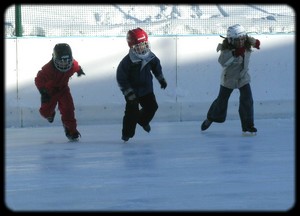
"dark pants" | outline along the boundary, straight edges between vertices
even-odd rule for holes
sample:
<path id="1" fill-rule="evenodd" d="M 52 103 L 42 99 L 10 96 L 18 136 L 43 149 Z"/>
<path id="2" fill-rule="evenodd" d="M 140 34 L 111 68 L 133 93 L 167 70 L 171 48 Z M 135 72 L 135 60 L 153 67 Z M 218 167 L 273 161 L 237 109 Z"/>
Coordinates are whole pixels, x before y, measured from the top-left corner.
<path id="1" fill-rule="evenodd" d="M 123 124 L 122 135 L 130 138 L 134 136 L 137 124 L 144 126 L 148 125 L 153 118 L 158 108 L 158 106 L 154 93 L 151 93 L 137 99 L 139 100 L 134 102 L 126 100 L 126 105 L 123 120 Z M 139 104 L 141 107 L 141 109 L 139 109 Z"/>
<path id="2" fill-rule="evenodd" d="M 239 102 L 239 114 L 241 122 L 242 129 L 249 127 L 254 125 L 254 116 L 253 101 L 251 89 L 250 84 L 247 84 L 240 88 L 239 89 L 240 93 Z M 230 89 L 223 86 L 220 86 L 219 94 L 217 98 L 214 100 L 209 109 L 207 115 L 207 119 L 213 122 L 216 122 L 221 123 L 225 121 L 227 115 L 228 101 L 233 89 Z"/>

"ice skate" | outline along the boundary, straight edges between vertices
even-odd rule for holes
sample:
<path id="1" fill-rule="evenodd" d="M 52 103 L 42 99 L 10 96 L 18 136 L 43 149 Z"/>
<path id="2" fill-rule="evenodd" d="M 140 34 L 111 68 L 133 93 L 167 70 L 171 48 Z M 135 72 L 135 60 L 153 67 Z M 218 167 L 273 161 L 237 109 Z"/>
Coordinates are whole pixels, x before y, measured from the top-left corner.
<path id="1" fill-rule="evenodd" d="M 56 112 L 54 111 L 55 112 L 51 115 L 53 116 L 47 117 L 48 122 L 51 123 L 55 120 L 54 119 Z"/>
<path id="2" fill-rule="evenodd" d="M 243 135 L 247 136 L 248 135 L 256 135 L 257 130 L 254 126 L 250 126 L 252 127 L 243 128 Z"/>
<path id="3" fill-rule="evenodd" d="M 124 136 L 123 135 L 121 139 L 125 142 L 124 143 L 128 141 L 130 139 L 128 138 L 130 137 Z"/>
<path id="4" fill-rule="evenodd" d="M 207 119 L 202 123 L 201 128 L 202 132 L 203 131 L 209 128 L 212 123 L 213 122 Z"/>
<path id="5" fill-rule="evenodd" d="M 78 138 L 82 136 L 81 135 L 76 129 L 76 131 L 71 133 L 68 129 L 69 128 L 64 127 L 65 131 L 65 134 L 68 139 L 73 142 L 73 141 L 77 141 L 80 139 Z"/>
<path id="6" fill-rule="evenodd" d="M 149 124 L 148 125 L 142 126 L 145 131 L 149 133 L 151 130 L 151 128 Z"/>

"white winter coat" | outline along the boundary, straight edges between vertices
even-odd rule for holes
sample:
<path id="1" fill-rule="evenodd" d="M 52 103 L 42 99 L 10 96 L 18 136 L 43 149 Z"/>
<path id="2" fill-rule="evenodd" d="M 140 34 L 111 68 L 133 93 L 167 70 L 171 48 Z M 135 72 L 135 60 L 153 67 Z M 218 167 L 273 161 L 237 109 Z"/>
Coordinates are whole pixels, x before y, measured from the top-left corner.
<path id="1" fill-rule="evenodd" d="M 248 72 L 248 68 L 250 59 L 251 51 L 246 50 L 244 56 L 245 57 L 238 56 L 240 57 L 234 57 L 232 53 L 232 50 L 227 49 L 222 51 L 219 47 L 223 45 L 219 43 L 217 50 L 217 51 L 221 50 L 220 56 L 219 55 L 218 61 L 221 65 L 223 68 L 221 76 L 221 85 L 228 88 L 233 89 L 239 88 L 249 83 L 251 79 L 249 74 Z"/>

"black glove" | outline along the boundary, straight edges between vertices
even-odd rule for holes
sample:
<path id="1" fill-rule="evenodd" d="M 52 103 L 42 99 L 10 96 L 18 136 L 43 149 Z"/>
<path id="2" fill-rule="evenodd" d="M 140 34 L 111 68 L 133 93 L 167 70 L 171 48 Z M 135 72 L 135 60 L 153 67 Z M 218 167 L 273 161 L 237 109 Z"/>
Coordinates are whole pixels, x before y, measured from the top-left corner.
<path id="1" fill-rule="evenodd" d="M 80 77 L 81 75 L 85 75 L 85 74 L 80 66 L 80 69 L 77 73 L 77 77 Z"/>
<path id="2" fill-rule="evenodd" d="M 165 89 L 167 87 L 167 83 L 165 79 L 161 79 L 160 81 L 159 79 L 159 82 L 161 86 L 162 89 Z"/>
<path id="3" fill-rule="evenodd" d="M 39 91 L 41 95 L 41 103 L 46 103 L 50 101 L 51 99 L 51 97 L 48 93 L 46 89 L 42 88 L 43 89 L 39 89 Z"/>

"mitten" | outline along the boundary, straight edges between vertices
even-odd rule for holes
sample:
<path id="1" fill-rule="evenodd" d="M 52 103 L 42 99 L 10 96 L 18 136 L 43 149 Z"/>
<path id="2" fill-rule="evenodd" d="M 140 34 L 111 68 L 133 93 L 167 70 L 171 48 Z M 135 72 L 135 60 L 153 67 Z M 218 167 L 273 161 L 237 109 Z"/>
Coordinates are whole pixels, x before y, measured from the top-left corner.
<path id="1" fill-rule="evenodd" d="M 164 78 L 160 80 L 159 81 L 160 85 L 162 89 L 165 89 L 167 87 L 167 83 L 165 79 Z"/>
<path id="2" fill-rule="evenodd" d="M 257 49 L 260 49 L 260 41 L 259 40 L 252 37 L 248 36 L 248 38 L 247 38 L 251 45 L 253 47 Z"/>
<path id="3" fill-rule="evenodd" d="M 242 48 L 237 48 L 233 51 L 233 55 L 236 57 L 240 56 L 244 57 L 245 49 L 244 47 L 240 47 Z"/>
<path id="4" fill-rule="evenodd" d="M 135 94 L 132 89 L 128 89 L 130 90 L 124 91 L 124 95 L 127 101 L 135 101 L 137 98 Z"/>
<path id="5" fill-rule="evenodd" d="M 39 91 L 41 95 L 41 103 L 46 103 L 50 101 L 51 100 L 51 96 L 50 96 L 45 88 L 41 88 L 43 89 L 39 89 Z"/>
<path id="6" fill-rule="evenodd" d="M 82 69 L 81 66 L 79 70 L 77 73 L 77 77 L 80 77 L 81 75 L 85 75 L 85 74 Z"/>
<path id="7" fill-rule="evenodd" d="M 257 38 L 256 41 L 253 47 L 257 49 L 260 49 L 260 42 Z"/>

